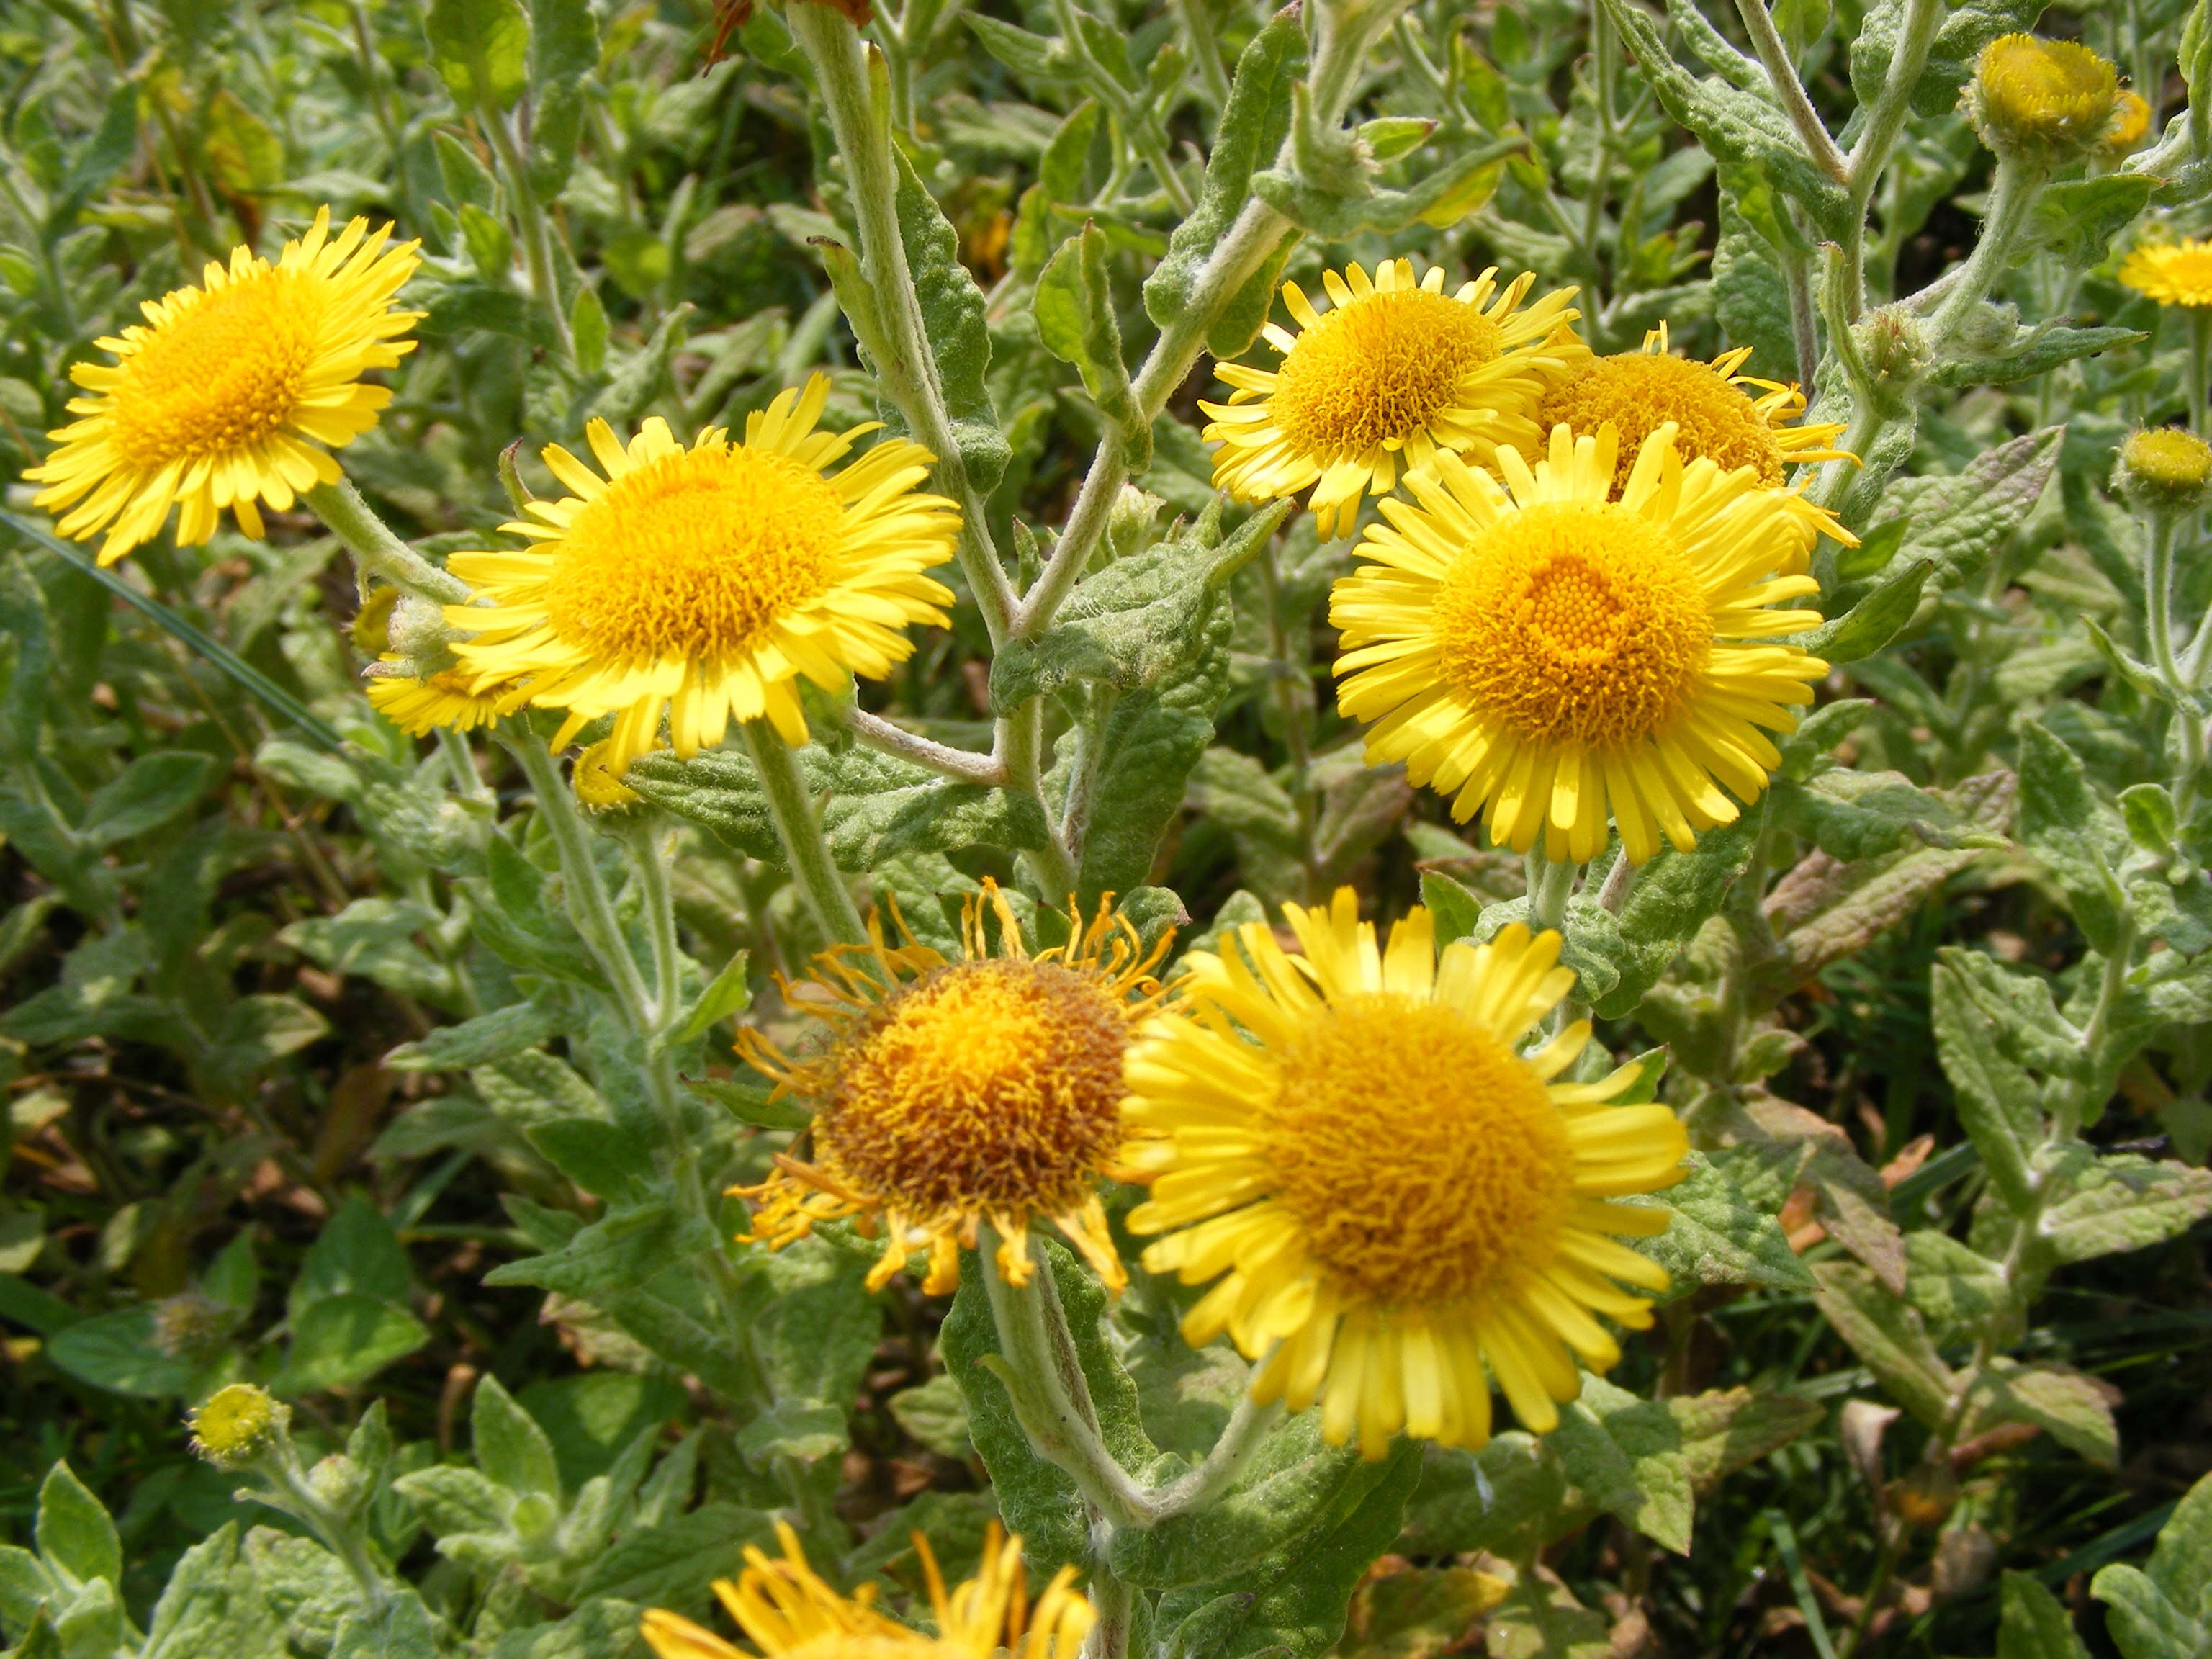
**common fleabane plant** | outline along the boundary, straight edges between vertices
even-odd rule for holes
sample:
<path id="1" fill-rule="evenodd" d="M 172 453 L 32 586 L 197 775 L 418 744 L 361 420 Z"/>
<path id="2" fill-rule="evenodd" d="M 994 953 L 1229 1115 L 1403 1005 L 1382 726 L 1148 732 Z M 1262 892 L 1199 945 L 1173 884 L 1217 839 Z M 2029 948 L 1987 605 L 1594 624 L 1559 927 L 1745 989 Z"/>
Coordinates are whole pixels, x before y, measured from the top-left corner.
<path id="1" fill-rule="evenodd" d="M 2 1077 L 22 1151 L 0 1218 L 0 1301 L 42 1455 L 30 1548 L 0 1545 L 0 1630 L 19 1659 L 1110 1659 L 1896 1651 L 2075 1659 L 2086 1585 L 2126 1659 L 2212 1651 L 2212 1486 L 2203 1483 L 2203 1303 L 2185 1236 L 2212 1207 L 2209 386 L 2212 382 L 2212 0 L 2040 19 L 2036 0 L 1786 6 L 1357 0 L 744 4 L 623 9 L 572 0 L 139 9 L 3 15 L 0 397 L 10 477 L 0 606 Z M 2124 1428 L 2191 1448 L 2113 1486 Z"/>

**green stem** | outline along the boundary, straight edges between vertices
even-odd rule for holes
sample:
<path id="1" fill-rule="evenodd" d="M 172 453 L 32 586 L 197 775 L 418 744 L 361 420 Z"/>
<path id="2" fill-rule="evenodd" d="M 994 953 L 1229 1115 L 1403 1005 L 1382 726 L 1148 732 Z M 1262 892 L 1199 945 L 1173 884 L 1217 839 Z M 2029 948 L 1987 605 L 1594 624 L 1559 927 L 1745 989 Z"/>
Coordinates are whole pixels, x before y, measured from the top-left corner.
<path id="1" fill-rule="evenodd" d="M 1304 650 L 1292 652 L 1290 624 L 1285 612 L 1274 541 L 1271 538 L 1261 554 L 1260 567 L 1265 589 L 1276 696 L 1291 770 L 1290 791 L 1297 814 L 1298 856 L 1304 879 L 1304 902 L 1320 902 L 1322 875 L 1316 845 L 1317 804 L 1312 782 L 1310 688 Z"/>
<path id="2" fill-rule="evenodd" d="M 500 162 L 521 234 L 525 263 L 533 295 L 548 313 L 562 356 L 573 363 L 574 350 L 567 311 L 560 301 L 548 222 L 528 177 L 527 162 L 503 112 L 493 106 L 478 111 L 478 122 Z"/>
<path id="3" fill-rule="evenodd" d="M 2172 716 L 2177 724 L 2183 754 L 2174 783 L 2175 805 L 2183 823 L 2191 816 L 2203 774 L 2206 746 L 2204 723 L 2189 707 L 2191 680 L 2175 651 L 2171 610 L 2177 514 L 2156 510 L 2151 514 L 2149 545 L 2145 570 L 2146 627 L 2154 665 L 2172 696 Z"/>
<path id="4" fill-rule="evenodd" d="M 2201 437 L 2208 431 L 2208 380 L 2212 378 L 2212 311 L 2201 307 L 2191 307 L 2188 312 L 2191 331 L 2191 347 L 2185 361 L 2186 389 L 2191 430 Z"/>
<path id="5" fill-rule="evenodd" d="M 934 456 L 937 485 L 961 507 L 960 562 L 994 646 L 1005 635 L 1014 602 L 1012 587 L 989 538 L 985 503 L 969 478 L 952 427 L 898 223 L 888 88 L 879 105 L 866 49 L 850 21 L 827 6 L 806 4 L 790 9 L 787 19 L 814 70 L 847 174 L 858 230 L 861 266 L 884 335 L 876 365 L 886 395 L 900 409 L 915 436 Z"/>
<path id="6" fill-rule="evenodd" d="M 742 738 L 763 787 L 772 819 L 805 900 L 827 938 L 834 943 L 861 944 L 868 938 L 862 919 L 826 845 L 794 753 L 772 728 L 757 720 L 740 725 Z"/>
<path id="7" fill-rule="evenodd" d="M 1230 86 L 1215 28 L 1204 14 L 1204 0 L 1172 0 L 1172 9 L 1197 70 L 1203 94 L 1217 112 L 1226 104 Z"/>
<path id="8" fill-rule="evenodd" d="M 625 827 L 622 838 L 643 896 L 653 966 L 653 1037 L 663 1039 L 682 1014 L 681 965 L 669 872 L 673 850 L 660 845 L 665 835 L 650 818 L 642 817 Z"/>
<path id="9" fill-rule="evenodd" d="M 1815 166 L 1838 183 L 1849 183 L 1850 169 L 1812 105 L 1774 22 L 1765 0 L 1737 0 L 1737 8 L 1775 94 Z"/>
<path id="10" fill-rule="evenodd" d="M 355 1518 L 340 1513 L 317 1492 L 302 1468 L 288 1435 L 282 1437 L 276 1445 L 258 1460 L 255 1467 L 279 1489 L 283 1500 L 276 1505 L 307 1524 L 343 1565 L 360 1593 L 363 1612 L 373 1620 L 393 1601 L 393 1588 L 388 1576 L 374 1559 Z"/>
<path id="11" fill-rule="evenodd" d="M 1548 860 L 1539 847 L 1525 855 L 1528 901 L 1527 924 L 1532 932 L 1559 929 L 1562 925 L 1567 904 L 1581 866 L 1571 861 L 1555 863 Z"/>
<path id="12" fill-rule="evenodd" d="M 1851 228 L 1844 245 L 1845 269 L 1843 313 L 1847 321 L 1857 321 L 1865 307 L 1864 257 L 1867 213 L 1910 112 L 1911 95 L 1919 80 L 1946 10 L 1943 0 L 1907 0 L 1888 71 L 1848 161 L 1848 181 L 1851 199 Z"/>
<path id="13" fill-rule="evenodd" d="M 2002 155 L 1996 161 L 1984 228 L 1972 256 L 1943 296 L 1929 322 L 1928 332 L 1929 349 L 1940 355 L 2004 271 L 2047 176 L 2045 169 Z"/>
<path id="14" fill-rule="evenodd" d="M 496 732 L 496 738 L 524 770 L 540 817 L 554 842 L 566 887 L 569 919 L 609 981 L 608 989 L 638 1037 L 649 1042 L 654 1029 L 650 996 L 613 908 L 593 856 L 590 834 L 577 814 L 570 791 L 544 741 L 531 732 L 507 729 Z"/>
<path id="15" fill-rule="evenodd" d="M 427 560 L 392 532 L 347 478 L 341 477 L 336 483 L 316 485 L 301 498 L 352 555 L 362 573 L 380 577 L 406 592 L 443 604 L 465 604 L 472 596 L 468 585 Z"/>

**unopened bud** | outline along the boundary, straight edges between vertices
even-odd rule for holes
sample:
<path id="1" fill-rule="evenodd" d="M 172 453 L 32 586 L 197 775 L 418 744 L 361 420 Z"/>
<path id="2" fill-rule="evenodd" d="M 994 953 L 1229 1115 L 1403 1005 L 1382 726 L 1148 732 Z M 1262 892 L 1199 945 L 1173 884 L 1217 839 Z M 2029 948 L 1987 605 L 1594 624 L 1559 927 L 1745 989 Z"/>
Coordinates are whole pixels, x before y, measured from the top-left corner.
<path id="1" fill-rule="evenodd" d="M 1856 344 L 1874 383 L 1878 400 L 1886 407 L 1894 405 L 1899 410 L 1914 404 L 1916 390 L 1929 373 L 1933 360 L 1923 322 L 1902 304 L 1892 304 L 1873 310 L 1854 331 Z"/>
<path id="2" fill-rule="evenodd" d="M 2212 483 L 2212 446 L 2181 428 L 2154 428 L 2136 432 L 2122 446 L 2113 482 L 2119 494 L 2139 510 L 2172 514 L 2191 511 L 2203 502 Z"/>
<path id="3" fill-rule="evenodd" d="M 2049 167 L 2075 159 L 2103 143 L 2119 106 L 2120 91 L 2115 66 L 2080 44 L 2017 33 L 1998 37 L 1982 50 L 1963 100 L 1982 139 L 1996 154 Z"/>
<path id="4" fill-rule="evenodd" d="M 2133 90 L 2122 90 L 2099 147 L 2107 157 L 2120 158 L 2134 151 L 2148 135 L 2151 116 L 2148 101 Z"/>
<path id="5" fill-rule="evenodd" d="M 255 1385 L 238 1383 L 220 1389 L 191 1413 L 191 1447 L 196 1453 L 219 1468 L 237 1468 L 277 1443 L 289 1423 L 289 1408 Z"/>
<path id="6" fill-rule="evenodd" d="M 450 642 L 463 636 L 446 621 L 442 605 L 413 594 L 404 594 L 392 605 L 386 629 L 390 651 L 422 666 L 417 672 L 432 672 L 448 662 Z"/>
<path id="7" fill-rule="evenodd" d="M 1109 514 L 1107 538 L 1115 560 L 1127 558 L 1150 546 L 1154 538 L 1158 516 L 1164 504 L 1164 499 L 1131 484 L 1122 485 Z"/>

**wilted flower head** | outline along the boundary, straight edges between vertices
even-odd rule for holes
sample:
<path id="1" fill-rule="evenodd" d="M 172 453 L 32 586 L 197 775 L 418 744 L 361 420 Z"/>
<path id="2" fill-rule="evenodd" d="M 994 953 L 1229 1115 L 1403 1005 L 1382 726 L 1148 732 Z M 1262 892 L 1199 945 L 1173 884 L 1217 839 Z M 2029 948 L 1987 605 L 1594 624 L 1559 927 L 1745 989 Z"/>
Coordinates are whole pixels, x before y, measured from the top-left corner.
<path id="1" fill-rule="evenodd" d="M 190 1413 L 192 1450 L 215 1466 L 224 1468 L 237 1468 L 274 1443 L 289 1422 L 289 1408 L 259 1387 L 239 1382 L 222 1389 Z"/>
<path id="2" fill-rule="evenodd" d="M 834 1040 L 820 1055 L 794 1061 L 753 1031 L 745 1032 L 739 1052 L 786 1091 L 820 1102 L 809 1163 L 781 1158 L 777 1175 L 747 1194 L 763 1200 L 752 1235 L 779 1247 L 806 1235 L 817 1222 L 856 1214 L 885 1244 L 869 1283 L 880 1287 L 918 1250 L 928 1255 L 927 1291 L 951 1291 L 957 1284 L 959 1248 L 975 1246 L 986 1223 L 1002 1237 L 996 1267 L 1007 1283 L 1025 1284 L 1032 1271 L 1026 1232 L 1034 1221 L 1049 1219 L 1115 1290 L 1127 1282 L 1096 1189 L 1121 1150 L 1122 1063 L 1133 1024 L 1156 1006 L 1160 989 L 1151 971 L 1169 945 L 1165 937 L 1147 948 L 1104 899 L 1090 921 L 1071 913 L 1067 943 L 1030 953 L 1005 895 L 988 884 L 964 908 L 963 956 L 953 960 L 915 941 L 890 947 L 872 924 L 872 944 L 825 952 L 812 984 L 820 996 L 798 1005 L 831 1027 Z"/>
<path id="3" fill-rule="evenodd" d="M 240 1320 L 238 1312 L 198 1290 L 188 1290 L 160 1301 L 154 1309 L 155 1345 L 167 1357 L 196 1364 L 206 1361 L 220 1351 L 224 1339 Z"/>
<path id="4" fill-rule="evenodd" d="M 2118 110 L 2120 90 L 2114 65 L 2080 44 L 2014 33 L 1992 40 L 1980 53 L 1965 100 L 1979 134 L 1994 152 L 2054 167 L 2080 155 L 2104 141 Z"/>

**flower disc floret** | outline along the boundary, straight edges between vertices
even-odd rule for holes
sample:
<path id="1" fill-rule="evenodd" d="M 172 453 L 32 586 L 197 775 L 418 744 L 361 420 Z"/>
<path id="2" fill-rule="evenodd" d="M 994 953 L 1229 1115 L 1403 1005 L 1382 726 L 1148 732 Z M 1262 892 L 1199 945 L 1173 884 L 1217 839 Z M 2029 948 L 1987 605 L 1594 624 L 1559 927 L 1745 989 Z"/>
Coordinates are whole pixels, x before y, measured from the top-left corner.
<path id="1" fill-rule="evenodd" d="M 960 517 L 951 501 L 918 492 L 933 458 L 908 440 L 885 440 L 835 471 L 872 422 L 836 434 L 815 430 L 830 391 L 828 377 L 817 375 L 748 417 L 742 442 L 709 428 L 687 447 L 655 416 L 626 445 L 600 420 L 586 431 L 599 471 L 557 445 L 543 451 L 545 465 L 574 495 L 528 504 L 529 519 L 503 527 L 534 544 L 525 551 L 455 553 L 447 567 L 473 586 L 474 602 L 447 607 L 448 623 L 475 635 L 453 647 L 464 667 L 483 681 L 530 678 L 529 702 L 568 712 L 556 745 L 601 716 L 615 715 L 607 764 L 617 774 L 660 742 L 664 714 L 672 747 L 686 757 L 725 738 L 730 720 L 767 720 L 794 746 L 808 738 L 796 687 L 801 675 L 829 691 L 842 691 L 854 672 L 879 678 L 912 653 L 907 627 L 945 622 L 951 591 L 922 573 L 951 558 Z"/>
<path id="2" fill-rule="evenodd" d="M 1404 470 L 1423 466 L 1437 451 L 1464 453 L 1486 465 L 1496 447 L 1534 437 L 1528 415 L 1571 343 L 1573 289 L 1556 291 L 1523 306 L 1534 277 L 1526 274 L 1499 289 L 1494 268 L 1448 295 L 1440 268 L 1418 279 L 1409 260 L 1378 265 L 1372 278 L 1357 264 L 1322 276 L 1332 309 L 1319 313 L 1295 283 L 1281 291 L 1298 333 L 1269 323 L 1263 337 L 1284 358 L 1274 372 L 1241 364 L 1221 364 L 1216 372 L 1233 390 L 1230 403 L 1200 404 L 1212 421 L 1204 435 L 1220 441 L 1213 483 L 1243 501 L 1264 501 L 1291 495 L 1313 486 L 1310 501 L 1323 535 L 1349 534 L 1364 492 L 1386 493 Z"/>
<path id="3" fill-rule="evenodd" d="M 963 956 L 951 959 L 913 941 L 891 948 L 873 931 L 870 945 L 829 951 L 800 1007 L 828 1024 L 833 1041 L 816 1056 L 796 1061 L 751 1031 L 739 1050 L 779 1087 L 817 1102 L 811 1161 L 781 1158 L 778 1175 L 745 1194 L 761 1201 L 752 1236 L 779 1248 L 805 1236 L 820 1221 L 854 1214 L 887 1239 L 870 1285 L 888 1283 L 917 1249 L 927 1251 L 932 1294 L 957 1285 L 959 1248 L 974 1248 L 986 1223 L 1001 1236 L 997 1269 L 1010 1283 L 1025 1283 L 1033 1270 L 1026 1233 L 1034 1218 L 1050 1218 L 1115 1289 L 1127 1282 L 1097 1197 L 1097 1182 L 1115 1167 L 1121 1145 L 1122 1065 L 1133 1024 L 1154 1006 L 1159 990 L 1150 972 L 1168 941 L 1146 949 L 1105 902 L 1087 926 L 1072 913 L 1070 943 L 1030 955 L 1005 896 L 991 884 L 964 910 Z"/>
<path id="4" fill-rule="evenodd" d="M 2118 274 L 2121 283 L 2162 305 L 2191 307 L 2212 307 L 2212 242 L 2186 239 L 2179 242 L 2148 245 L 2136 248 L 2123 263 Z"/>
<path id="5" fill-rule="evenodd" d="M 1455 818 L 1482 815 L 1492 840 L 1523 852 L 1542 841 L 1548 859 L 1586 862 L 1604 848 L 1611 819 L 1632 861 L 1644 862 L 1663 841 L 1688 852 L 1700 830 L 1735 820 L 1740 799 L 1754 799 L 1781 759 L 1766 731 L 1789 731 L 1827 665 L 1784 638 L 1819 626 L 1818 612 L 1769 607 L 1819 590 L 1803 568 L 1817 533 L 1854 541 L 1831 517 L 1792 492 L 1759 485 L 1753 471 L 1680 459 L 1670 424 L 1648 436 L 1619 495 L 1616 431 L 1576 438 L 1563 423 L 1533 471 L 1514 450 L 1499 452 L 1500 483 L 1446 454 L 1408 483 L 1416 502 L 1389 501 L 1356 551 L 1365 562 L 1334 586 L 1330 617 L 1341 634 L 1339 705 L 1348 719 L 1373 722 L 1365 747 L 1370 764 L 1405 762 L 1411 781 L 1452 796 Z"/>
<path id="6" fill-rule="evenodd" d="M 812 1570 L 792 1528 L 778 1521 L 779 1559 L 748 1544 L 739 1578 L 714 1583 L 714 1594 L 763 1659 L 1073 1659 L 1094 1620 L 1088 1601 L 1074 1587 L 1075 1568 L 1063 1565 L 1032 1603 L 1025 1590 L 1020 1538 L 1003 1535 L 995 1522 L 987 1528 L 976 1577 L 948 1590 L 927 1539 L 917 1532 L 912 1540 L 923 1569 L 935 1634 L 908 1630 L 877 1610 L 872 1583 L 849 1597 L 839 1594 Z M 756 1659 L 754 1655 L 672 1612 L 654 1608 L 643 1614 L 641 1632 L 659 1659 Z"/>
<path id="7" fill-rule="evenodd" d="M 1598 1314 L 1637 1328 L 1649 1324 L 1649 1302 L 1614 1283 L 1663 1291 L 1665 1272 L 1616 1239 L 1663 1231 L 1668 1212 L 1614 1202 L 1679 1181 L 1687 1137 L 1666 1106 L 1609 1106 L 1640 1074 L 1632 1064 L 1595 1083 L 1558 1082 L 1589 1041 L 1589 1022 L 1576 1022 L 1531 1054 L 1517 1049 L 1576 983 L 1559 964 L 1559 935 L 1510 925 L 1488 944 L 1436 946 L 1433 918 L 1415 908 L 1381 946 L 1348 888 L 1328 908 L 1285 908 L 1303 954 L 1289 955 L 1266 926 L 1244 925 L 1219 952 L 1192 951 L 1176 1004 L 1146 1023 L 1127 1061 L 1127 1168 L 1152 1190 L 1127 1222 L 1149 1244 L 1144 1265 L 1209 1288 L 1182 1321 L 1185 1339 L 1200 1346 L 1224 1334 L 1257 1364 L 1252 1398 L 1321 1409 L 1322 1437 L 1378 1458 L 1398 1431 L 1476 1449 L 1489 1438 L 1493 1378 L 1525 1427 L 1546 1433 L 1581 1386 L 1577 1364 L 1601 1372 L 1620 1358 Z"/>
<path id="8" fill-rule="evenodd" d="M 2047 166 L 2060 164 L 2104 142 L 2119 112 L 2120 90 L 2115 66 L 2079 43 L 2014 33 L 1991 40 L 1980 52 L 1966 99 L 1978 131 L 1992 150 Z"/>
<path id="9" fill-rule="evenodd" d="M 67 405 L 81 419 L 49 434 L 59 447 L 25 477 L 46 483 L 34 504 L 70 509 L 58 519 L 63 534 L 82 538 L 105 529 L 98 559 L 108 564 L 158 533 L 173 504 L 180 507 L 176 538 L 184 545 L 207 542 L 226 507 L 248 536 L 264 533 L 259 504 L 289 511 L 299 494 L 342 477 L 328 449 L 343 447 L 374 426 L 392 393 L 361 379 L 368 370 L 395 367 L 414 343 L 402 337 L 422 313 L 392 310 L 392 301 L 417 265 L 416 242 L 389 246 L 390 225 L 372 233 L 367 219 L 355 219 L 333 238 L 326 208 L 303 237 L 286 244 L 273 265 L 243 246 L 204 269 L 203 281 L 142 305 L 145 321 L 95 342 L 115 362 L 74 364 L 70 378 L 88 393 Z"/>

